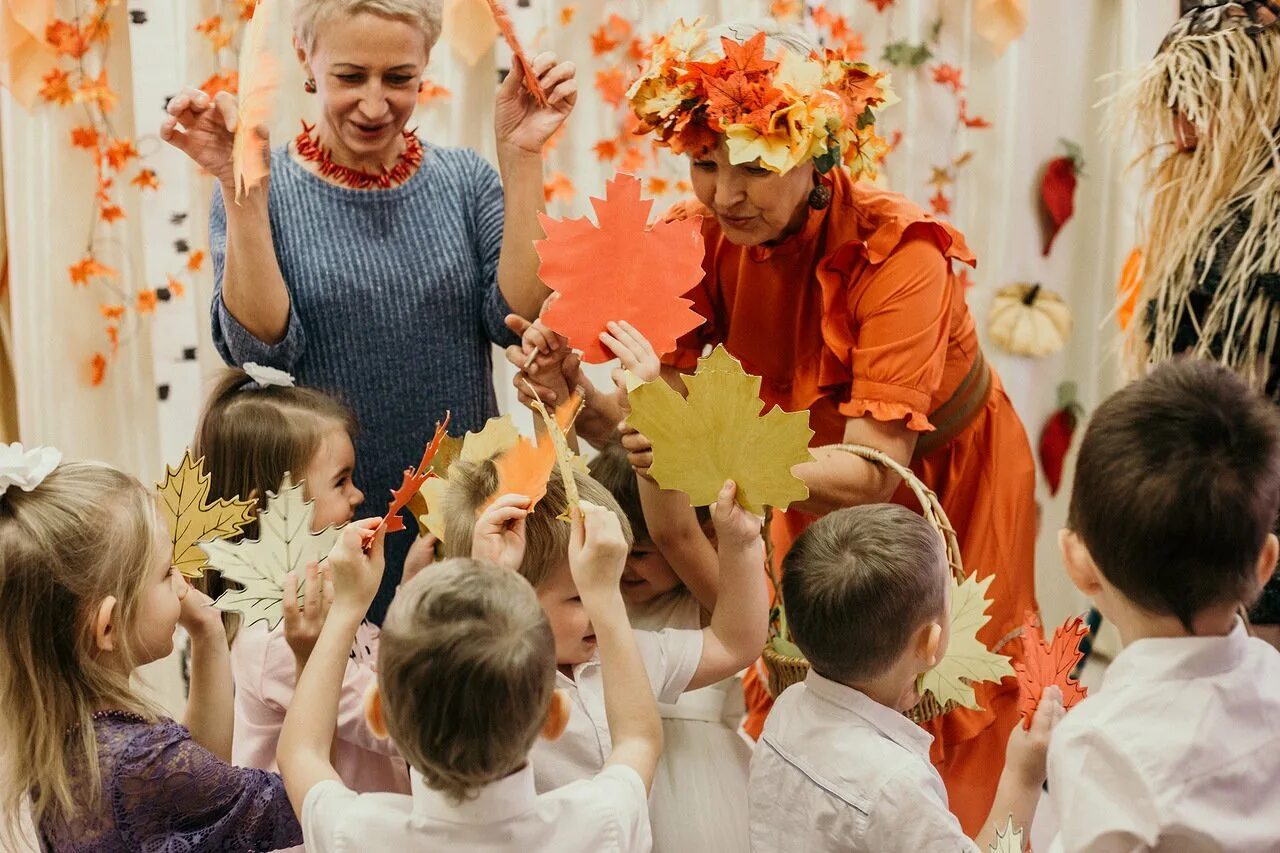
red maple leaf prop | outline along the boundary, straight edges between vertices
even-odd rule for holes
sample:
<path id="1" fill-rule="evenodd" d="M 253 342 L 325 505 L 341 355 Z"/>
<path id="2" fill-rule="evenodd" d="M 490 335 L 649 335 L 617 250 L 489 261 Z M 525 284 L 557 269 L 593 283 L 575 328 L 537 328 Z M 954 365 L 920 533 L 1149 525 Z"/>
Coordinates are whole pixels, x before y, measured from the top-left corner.
<path id="1" fill-rule="evenodd" d="M 587 363 L 604 363 L 615 357 L 598 339 L 609 321 L 629 321 L 649 340 L 660 355 L 673 351 L 678 337 L 702 324 L 705 319 L 691 309 L 692 301 L 681 297 L 702 279 L 704 250 L 699 217 L 647 226 L 653 199 L 641 199 L 641 182 L 633 176 L 620 173 L 606 185 L 605 199 L 591 198 L 599 225 L 592 224 L 588 218 L 556 220 L 541 214 L 540 220 L 548 239 L 534 243 L 541 260 L 539 276 L 548 287 L 562 295 L 541 317 L 548 327 L 567 338 Z"/>
<path id="2" fill-rule="evenodd" d="M 521 47 L 508 14 L 502 4 L 496 0 L 487 0 L 499 31 L 511 50 L 514 61 L 523 75 L 526 86 L 541 106 L 547 106 L 546 96 Z"/>
<path id="3" fill-rule="evenodd" d="M 1062 692 L 1064 708 L 1069 709 L 1087 696 L 1087 690 L 1070 675 L 1083 656 L 1078 646 L 1089 630 L 1081 617 L 1074 617 L 1055 630 L 1051 643 L 1046 644 L 1038 616 L 1029 612 L 1024 623 L 1022 636 L 1023 660 L 1012 663 L 1018 678 L 1020 691 L 1019 708 L 1025 729 L 1029 729 L 1044 689 L 1051 685 L 1057 685 Z"/>
<path id="4" fill-rule="evenodd" d="M 378 529 L 385 529 L 387 533 L 394 533 L 405 529 L 405 525 L 399 513 L 420 490 L 425 481 L 434 475 L 430 469 L 432 461 L 439 449 L 447 431 L 451 413 L 446 411 L 445 419 L 438 424 L 433 438 L 426 448 L 419 466 L 415 469 L 405 469 L 401 486 L 391 491 L 392 497 L 388 509 L 377 528 L 369 536 L 365 548 L 369 547 Z"/>

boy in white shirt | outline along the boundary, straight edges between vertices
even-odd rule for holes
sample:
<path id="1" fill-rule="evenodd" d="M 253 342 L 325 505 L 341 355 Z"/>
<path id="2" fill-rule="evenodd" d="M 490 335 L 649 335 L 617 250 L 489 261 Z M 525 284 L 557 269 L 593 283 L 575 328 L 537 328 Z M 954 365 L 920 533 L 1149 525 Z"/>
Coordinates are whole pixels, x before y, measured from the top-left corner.
<path id="1" fill-rule="evenodd" d="M 1111 397 L 1096 410 L 1082 442 L 1073 482 L 1067 529 L 1059 537 L 1068 576 L 1118 629 L 1124 648 L 1108 668 L 1101 687 L 1074 709 L 1053 734 L 1049 755 L 1049 792 L 1060 826 L 1057 851 L 1225 851 L 1245 853 L 1280 850 L 1280 652 L 1248 634 L 1238 612 L 1254 600 L 1276 567 L 1278 546 L 1273 530 L 1280 505 L 1280 429 L 1275 408 L 1229 370 L 1202 360 L 1169 362 Z"/>
<path id="2" fill-rule="evenodd" d="M 502 494 L 485 507 L 500 485 L 493 461 L 476 463 L 456 462 L 450 469 L 443 505 L 446 555 L 487 557 L 472 551 L 471 544 L 523 533 L 528 544 L 517 570 L 533 585 L 556 639 L 557 687 L 567 695 L 571 711 L 566 729 L 558 739 L 538 741 L 531 756 L 537 790 L 541 793 L 598 774 L 610 752 L 611 746 L 595 627 L 583 604 L 566 556 L 569 528 L 560 518 L 568 504 L 563 480 L 553 472 L 545 495 L 530 514 L 527 496 Z M 707 629 L 635 630 L 636 640 L 652 690 L 660 703 L 674 703 L 681 693 L 714 684 L 737 673 L 757 658 L 767 635 L 767 594 L 761 566 L 764 558 L 760 520 L 735 503 L 735 491 L 727 484 L 711 514 L 717 531 L 721 589 Z M 610 511 L 618 518 L 629 547 L 632 543 L 631 528 L 613 496 L 589 475 L 574 474 L 580 498 Z M 473 531 L 486 531 L 487 537 L 473 537 Z"/>
<path id="3" fill-rule="evenodd" d="M 932 737 L 903 714 L 919 701 L 918 678 L 944 657 L 949 629 L 950 576 L 941 537 L 921 516 L 901 506 L 882 504 L 840 509 L 818 520 L 798 537 L 783 561 L 782 592 L 792 638 L 811 664 L 807 680 L 784 691 L 770 713 L 752 759 L 749 798 L 751 848 L 756 853 L 803 850 L 851 853 L 978 851 L 949 810 L 943 781 L 928 758 Z M 1043 783 L 1049 731 L 1062 715 L 1061 693 L 1054 686 L 1046 690 L 1030 731 L 1014 728 L 991 812 L 978 841 L 984 851 L 1010 817 L 1016 827 L 1029 828 Z"/>
<path id="4" fill-rule="evenodd" d="M 312 652 L 302 643 L 294 646 L 303 670 L 282 730 L 278 761 L 309 852 L 426 850 L 475 851 L 649 851 L 652 845 L 646 798 L 662 747 L 661 725 L 618 589 L 628 549 L 615 515 L 585 503 L 575 518 L 568 551 L 572 570 L 596 629 L 613 749 L 600 774 L 543 796 L 535 793 L 528 753 L 537 737 L 555 737 L 565 726 L 567 705 L 555 688 L 554 637 L 529 583 L 508 568 L 479 560 L 456 559 L 431 567 L 399 590 L 382 630 L 377 684 L 366 709 L 372 729 L 391 736 L 412 768 L 412 796 L 387 793 L 358 794 L 344 786 L 329 761 L 344 668 L 352 638 L 379 585 L 383 567 L 381 533 L 368 556 L 361 552 L 364 536 L 376 529 L 377 519 L 348 526 L 328 558 L 335 596 L 325 618 L 316 600 L 290 619 L 324 620 Z M 487 548 L 505 562 L 519 562 L 525 545 L 521 537 L 510 537 Z"/>

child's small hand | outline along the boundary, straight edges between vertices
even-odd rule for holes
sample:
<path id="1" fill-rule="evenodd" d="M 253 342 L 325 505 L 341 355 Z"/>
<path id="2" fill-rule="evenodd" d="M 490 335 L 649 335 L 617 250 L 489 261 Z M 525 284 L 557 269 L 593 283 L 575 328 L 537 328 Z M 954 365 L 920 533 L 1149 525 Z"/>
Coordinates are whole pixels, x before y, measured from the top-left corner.
<path id="1" fill-rule="evenodd" d="M 519 571 L 525 551 L 525 528 L 530 500 L 526 495 L 506 494 L 497 498 L 478 518 L 473 532 L 471 556 L 475 559 L 484 560 L 514 571 Z"/>
<path id="2" fill-rule="evenodd" d="M 712 519 L 719 548 L 744 548 L 752 546 L 761 538 L 762 518 L 749 512 L 736 501 L 737 487 L 733 480 L 727 480 L 724 485 L 712 510 Z"/>
<path id="3" fill-rule="evenodd" d="M 406 555 L 401 580 L 401 586 L 406 585 L 424 569 L 435 561 L 436 555 L 436 547 L 439 540 L 434 534 L 428 533 L 416 538 Z"/>
<path id="4" fill-rule="evenodd" d="M 1015 779 L 1019 784 L 1038 789 L 1045 781 L 1047 774 L 1047 754 L 1051 732 L 1065 714 L 1060 687 L 1052 685 L 1044 689 L 1029 730 L 1025 730 L 1021 724 L 1015 726 L 1007 744 L 1005 771 L 1015 774 Z"/>
<path id="5" fill-rule="evenodd" d="M 179 624 L 194 638 L 206 634 L 222 635 L 225 639 L 225 629 L 221 620 L 221 612 L 213 607 L 213 599 L 190 584 L 188 580 L 173 568 L 171 579 L 180 602 Z"/>
<path id="6" fill-rule="evenodd" d="M 301 608 L 297 596 L 299 581 L 296 572 L 289 572 L 285 577 L 283 601 L 285 639 L 294 654 L 300 670 L 308 659 L 317 641 L 334 599 L 334 587 L 327 573 L 321 573 L 317 563 L 311 562 L 305 568 L 305 586 Z"/>
<path id="7" fill-rule="evenodd" d="M 634 374 L 641 380 L 646 382 L 658 379 L 661 373 L 661 362 L 649 341 L 627 321 L 607 322 L 607 331 L 600 334 L 599 340 L 618 357 L 623 368 Z"/>
<path id="8" fill-rule="evenodd" d="M 383 549 L 385 534 L 380 518 L 371 518 L 353 522 L 345 527 L 329 553 L 327 567 L 334 589 L 333 609 L 363 617 L 378 590 L 384 570 L 384 556 Z M 373 535 L 369 553 L 363 552 L 364 543 Z"/>
<path id="9" fill-rule="evenodd" d="M 629 550 L 618 517 L 614 512 L 586 501 L 580 501 L 579 509 L 573 520 L 569 548 L 569 560 L 572 576 L 583 598 L 604 592 L 619 592 L 621 578 Z"/>

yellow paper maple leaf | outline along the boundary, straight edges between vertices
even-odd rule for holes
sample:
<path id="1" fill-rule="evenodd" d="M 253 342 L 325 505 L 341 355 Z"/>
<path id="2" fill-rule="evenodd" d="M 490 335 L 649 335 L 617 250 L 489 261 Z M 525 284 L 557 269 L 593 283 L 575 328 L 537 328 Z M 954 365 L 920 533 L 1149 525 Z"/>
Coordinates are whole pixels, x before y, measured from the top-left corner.
<path id="1" fill-rule="evenodd" d="M 740 363 L 720 345 L 699 361 L 696 374 L 684 377 L 689 396 L 682 397 L 661 379 L 639 385 L 629 392 L 631 412 L 627 422 L 648 437 L 654 447 L 651 474 L 661 487 L 685 492 L 694 506 L 714 504 L 725 481 L 732 478 L 738 486 L 738 503 L 758 516 L 766 505 L 781 508 L 808 496 L 807 486 L 791 473 L 793 466 L 813 460 L 807 444 L 813 435 L 806 412 L 787 413 L 777 407 L 761 415 L 760 378 L 746 374 Z"/>
<path id="2" fill-rule="evenodd" d="M 989 845 L 989 853 L 1023 853 L 1025 847 L 1023 829 L 1014 826 L 1012 814 L 1010 815 L 1004 828 L 997 831 L 996 839 Z"/>
<path id="3" fill-rule="evenodd" d="M 1008 657 L 992 652 L 975 636 L 989 621 L 986 611 L 992 602 L 986 598 L 987 590 L 995 578 L 993 574 L 979 581 L 975 574 L 971 574 L 961 583 L 952 578 L 951 621 L 947 652 L 939 664 L 921 676 L 919 690 L 931 692 L 943 708 L 950 702 L 980 711 L 971 683 L 986 681 L 996 682 L 1015 673 Z"/>
<path id="4" fill-rule="evenodd" d="M 480 432 L 467 432 L 463 440 L 461 450 L 458 458 L 466 462 L 478 462 L 490 459 L 508 450 L 516 444 L 519 438 L 519 432 L 508 414 L 488 420 Z"/>
<path id="5" fill-rule="evenodd" d="M 199 545 L 208 557 L 210 567 L 220 572 L 222 577 L 242 585 L 243 590 L 227 590 L 213 603 L 216 608 L 242 613 L 247 626 L 265 620 L 273 630 L 282 619 L 283 582 L 289 572 L 296 571 L 301 579 L 308 563 L 324 561 L 343 528 L 331 526 L 315 533 L 311 531 L 315 506 L 303 498 L 303 484 L 293 485 L 287 472 L 277 493 L 268 495 L 266 507 L 259 515 L 259 539 L 233 542 L 217 539 Z"/>
<path id="6" fill-rule="evenodd" d="M 204 458 L 193 461 L 189 449 L 177 468 L 166 466 L 166 478 L 157 486 L 161 509 L 167 523 L 173 551 L 172 564 L 186 577 L 199 578 L 208 563 L 205 554 L 195 546 L 202 540 L 236 535 L 253 520 L 254 500 L 219 500 L 210 504 L 208 498 L 210 487 L 210 475 L 204 472 Z"/>

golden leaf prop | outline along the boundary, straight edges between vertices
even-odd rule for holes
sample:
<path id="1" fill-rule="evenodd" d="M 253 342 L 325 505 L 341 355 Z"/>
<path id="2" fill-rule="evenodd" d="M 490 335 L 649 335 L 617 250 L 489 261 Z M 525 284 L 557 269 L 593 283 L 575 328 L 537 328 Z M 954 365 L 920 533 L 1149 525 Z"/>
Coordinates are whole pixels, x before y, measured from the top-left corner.
<path id="1" fill-rule="evenodd" d="M 519 440 L 519 432 L 508 414 L 488 420 L 480 432 L 469 432 L 465 435 L 458 458 L 465 462 L 478 462 L 490 459 L 512 448 Z"/>
<path id="2" fill-rule="evenodd" d="M 807 486 L 791 473 L 794 466 L 812 460 L 808 444 L 813 435 L 806 412 L 787 413 L 776 407 L 765 414 L 761 414 L 760 378 L 746 374 L 741 364 L 720 345 L 700 361 L 695 375 L 685 377 L 689 397 L 682 397 L 661 379 L 639 385 L 629 392 L 631 412 L 627 422 L 648 437 L 653 446 L 652 476 L 664 488 L 685 491 L 694 507 L 714 503 L 726 479 L 733 479 L 738 487 L 738 502 L 752 513 L 762 514 L 765 505 L 783 508 L 808 496 Z"/>
<path id="3" fill-rule="evenodd" d="M 1071 330 L 1072 322 L 1070 311 L 1061 296 L 1037 285 L 1022 283 L 1007 287 L 998 292 L 993 301 L 988 320 L 988 334 L 996 344 L 1012 354 L 1042 357 L 1062 349 Z"/>
<path id="4" fill-rule="evenodd" d="M 1010 815 L 1003 829 L 997 830 L 996 838 L 989 846 L 990 853 L 1023 853 L 1025 847 L 1023 829 L 1014 826 L 1012 814 Z"/>
<path id="5" fill-rule="evenodd" d="M 199 544 L 209 560 L 209 567 L 220 572 L 223 578 L 243 585 L 243 590 L 227 590 L 213 603 L 216 608 L 242 613 L 247 626 L 265 620 L 273 630 L 283 618 L 282 602 L 284 578 L 290 571 L 297 571 L 301 578 L 308 563 L 323 561 L 338 538 L 341 527 L 330 526 L 318 532 L 312 533 L 314 506 L 303 499 L 303 484 L 293 485 L 287 472 L 278 492 L 268 495 L 265 509 L 259 515 L 259 538 L 231 543 L 218 539 Z"/>
<path id="6" fill-rule="evenodd" d="M 429 533 L 435 535 L 440 542 L 445 542 L 445 527 L 442 509 L 444 497 L 449 484 L 446 478 L 432 478 L 425 483 L 419 494 L 422 500 L 421 510 L 413 509 L 414 513 L 419 525 L 420 536 Z"/>
<path id="7" fill-rule="evenodd" d="M 579 505 L 579 496 L 574 475 L 576 453 L 569 447 L 567 435 L 583 406 L 583 399 L 576 393 L 558 407 L 554 417 L 547 409 L 531 386 L 529 386 L 533 407 L 540 416 L 544 426 L 553 443 L 558 468 L 565 488 L 566 498 L 566 507 L 558 517 L 565 522 L 571 521 L 573 513 Z"/>
<path id="8" fill-rule="evenodd" d="M 254 500 L 219 500 L 209 503 L 210 475 L 204 472 L 204 459 L 193 460 L 188 449 L 177 468 L 166 466 L 165 479 L 157 485 L 161 510 L 166 520 L 173 549 L 172 564 L 186 577 L 199 578 L 208 563 L 207 557 L 196 545 L 203 540 L 238 535 L 253 519 Z"/>
<path id="9" fill-rule="evenodd" d="M 994 578 L 993 574 L 980 581 L 972 572 L 962 583 L 952 577 L 951 622 L 947 652 L 939 664 L 921 676 L 919 687 L 922 694 L 929 691 L 944 708 L 949 701 L 974 710 L 981 710 L 971 684 L 984 681 L 996 682 L 1015 673 L 1008 657 L 990 651 L 975 635 L 990 621 L 986 612 L 992 602 L 985 597 Z"/>
<path id="10" fill-rule="evenodd" d="M 436 501 L 442 496 L 446 478 L 453 462 L 459 458 L 464 440 L 446 435 L 442 440 L 438 450 L 431 463 L 430 470 L 435 476 L 427 480 L 406 506 L 418 524 L 418 536 L 436 532 L 435 528 L 428 524 L 427 517 L 438 517 L 438 509 L 433 512 L 434 503 L 429 503 L 428 496 L 432 496 Z M 442 529 L 442 522 L 437 518 L 436 525 Z M 443 542 L 443 537 L 436 533 L 438 539 Z"/>
<path id="11" fill-rule="evenodd" d="M 257 128 L 269 122 L 279 87 L 280 70 L 278 60 L 270 51 L 269 33 L 281 0 L 261 0 L 245 28 L 239 59 L 239 115 L 233 146 L 233 166 L 237 201 L 266 177 L 268 169 L 266 163 L 268 155 L 267 142 L 257 134 Z"/>

